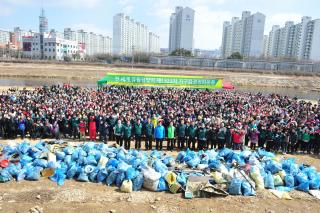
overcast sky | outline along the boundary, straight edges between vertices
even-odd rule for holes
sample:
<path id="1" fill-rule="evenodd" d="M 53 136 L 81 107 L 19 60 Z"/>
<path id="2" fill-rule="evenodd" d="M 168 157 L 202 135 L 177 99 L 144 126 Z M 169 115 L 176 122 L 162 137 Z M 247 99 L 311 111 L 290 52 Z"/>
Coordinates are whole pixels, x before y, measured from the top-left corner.
<path id="1" fill-rule="evenodd" d="M 62 32 L 65 27 L 77 29 L 83 28 L 85 30 L 112 36 L 112 18 L 116 13 L 123 12 L 129 15 L 136 20 L 149 26 L 150 30 L 160 35 L 160 47 L 168 47 L 169 27 L 169 19 L 170 15 L 174 10 L 175 6 L 187 6 L 195 9 L 195 25 L 194 34 L 195 48 L 208 49 L 215 49 L 220 47 L 223 21 L 231 20 L 232 16 L 241 16 L 242 10 L 249 10 L 253 12 L 263 12 L 266 16 L 266 21 L 265 34 L 268 34 L 272 26 L 277 24 L 282 26 L 288 20 L 299 22 L 302 16 L 310 16 L 315 19 L 320 17 L 320 0 L 0 0 L 0 29 L 12 30 L 14 26 L 19 26 L 24 29 L 32 29 L 38 32 L 38 18 L 42 2 L 49 20 L 49 29 L 54 28 Z"/>

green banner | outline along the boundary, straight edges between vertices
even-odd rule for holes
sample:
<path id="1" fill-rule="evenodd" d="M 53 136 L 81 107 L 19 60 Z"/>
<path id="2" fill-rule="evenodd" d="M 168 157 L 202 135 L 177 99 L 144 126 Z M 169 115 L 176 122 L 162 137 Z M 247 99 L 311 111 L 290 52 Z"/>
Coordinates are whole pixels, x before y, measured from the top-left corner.
<path id="1" fill-rule="evenodd" d="M 138 86 L 156 86 L 173 87 L 196 88 L 211 89 L 222 88 L 222 80 L 216 79 L 211 79 L 199 76 L 184 76 L 162 75 L 158 75 L 128 74 L 124 74 L 108 73 L 106 77 L 97 82 L 100 86 L 106 83 L 110 85 L 115 85 Z"/>

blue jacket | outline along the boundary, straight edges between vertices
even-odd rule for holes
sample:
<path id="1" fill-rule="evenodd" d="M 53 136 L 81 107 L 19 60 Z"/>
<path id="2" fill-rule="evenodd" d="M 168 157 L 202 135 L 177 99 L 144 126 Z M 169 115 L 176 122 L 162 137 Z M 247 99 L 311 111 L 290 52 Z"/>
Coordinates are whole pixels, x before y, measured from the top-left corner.
<path id="1" fill-rule="evenodd" d="M 154 130 L 154 137 L 157 139 L 164 139 L 165 135 L 165 130 L 164 126 L 160 126 L 158 125 Z"/>

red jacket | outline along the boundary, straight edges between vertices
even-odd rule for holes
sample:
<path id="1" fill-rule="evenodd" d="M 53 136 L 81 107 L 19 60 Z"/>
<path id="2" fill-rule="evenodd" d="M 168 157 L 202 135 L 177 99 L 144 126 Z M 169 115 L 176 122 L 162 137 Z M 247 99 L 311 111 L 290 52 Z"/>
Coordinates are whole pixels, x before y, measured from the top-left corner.
<path id="1" fill-rule="evenodd" d="M 244 132 L 241 130 L 240 132 L 238 131 L 233 130 L 232 132 L 232 136 L 233 142 L 238 144 L 242 143 L 242 137 L 244 136 Z"/>

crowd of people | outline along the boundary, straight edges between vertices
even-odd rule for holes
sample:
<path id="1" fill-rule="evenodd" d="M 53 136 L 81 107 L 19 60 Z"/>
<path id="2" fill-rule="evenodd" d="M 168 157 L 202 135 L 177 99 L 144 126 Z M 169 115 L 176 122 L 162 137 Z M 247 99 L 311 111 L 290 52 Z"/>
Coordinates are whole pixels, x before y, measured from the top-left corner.
<path id="1" fill-rule="evenodd" d="M 298 152 L 319 154 L 320 144 L 320 110 L 319 103 L 315 104 L 294 98 L 272 94 L 268 95 L 229 91 L 217 91 L 165 88 L 150 88 L 111 86 L 96 89 L 66 85 L 62 86 L 55 85 L 36 88 L 32 90 L 22 90 L 10 89 L 0 93 L 0 137 L 4 139 L 10 139 L 30 137 L 31 139 L 46 138 L 54 138 L 58 140 L 62 138 L 72 138 L 76 140 L 99 140 L 106 143 L 110 140 L 114 140 L 126 149 L 130 149 L 130 142 L 134 141 L 135 149 L 141 149 L 143 143 L 146 150 L 154 149 L 181 150 L 188 148 L 195 150 L 199 150 L 228 147 L 234 149 L 243 149 L 243 146 L 250 146 L 252 150 L 261 147 L 273 152 L 294 153 Z"/>

